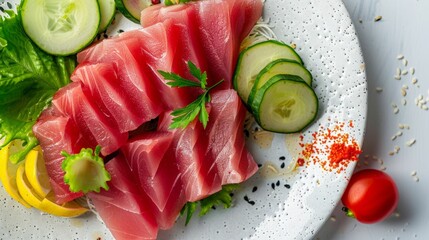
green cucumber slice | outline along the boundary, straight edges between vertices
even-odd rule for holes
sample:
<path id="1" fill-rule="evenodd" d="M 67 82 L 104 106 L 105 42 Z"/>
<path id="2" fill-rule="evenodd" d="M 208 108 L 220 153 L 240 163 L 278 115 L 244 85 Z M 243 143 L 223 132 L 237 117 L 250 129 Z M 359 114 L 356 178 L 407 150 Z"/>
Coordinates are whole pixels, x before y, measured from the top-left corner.
<path id="1" fill-rule="evenodd" d="M 140 23 L 141 16 L 141 12 L 146 8 L 152 5 L 153 5 L 151 0 L 115 0 L 117 8 L 125 17 L 132 21 L 136 23 Z"/>
<path id="2" fill-rule="evenodd" d="M 281 133 L 291 133 L 300 132 L 313 122 L 317 115 L 318 109 L 318 99 L 313 89 L 300 77 L 291 75 L 277 75 L 273 77 L 257 91 L 252 107 L 255 118 L 262 128 L 269 131 Z"/>
<path id="3" fill-rule="evenodd" d="M 98 29 L 98 33 L 100 33 L 106 30 L 113 20 L 115 15 L 116 7 L 115 0 L 98 0 L 99 6 L 100 7 L 101 19 L 100 24 Z"/>
<path id="4" fill-rule="evenodd" d="M 23 0 L 19 10 L 22 20 L 23 27 L 28 36 L 33 40 L 35 44 L 48 53 L 63 56 L 70 55 L 78 52 L 85 47 L 90 44 L 97 35 L 101 17 L 99 7 L 97 0 Z"/>
<path id="5" fill-rule="evenodd" d="M 249 95 L 258 74 L 266 65 L 275 60 L 282 58 L 293 60 L 301 64 L 303 64 L 301 59 L 294 49 L 287 45 L 278 41 L 270 40 L 255 44 L 242 51 L 239 57 L 233 83 L 234 87 L 243 101 L 247 103 Z"/>
<path id="6" fill-rule="evenodd" d="M 279 59 L 270 63 L 263 69 L 261 71 L 257 76 L 254 84 L 252 88 L 247 102 L 248 106 L 251 106 L 255 95 L 258 89 L 259 89 L 270 79 L 274 76 L 280 74 L 295 75 L 301 77 L 310 87 L 312 84 L 312 76 L 310 72 L 303 66 L 299 63 L 295 61 L 287 59 Z"/>

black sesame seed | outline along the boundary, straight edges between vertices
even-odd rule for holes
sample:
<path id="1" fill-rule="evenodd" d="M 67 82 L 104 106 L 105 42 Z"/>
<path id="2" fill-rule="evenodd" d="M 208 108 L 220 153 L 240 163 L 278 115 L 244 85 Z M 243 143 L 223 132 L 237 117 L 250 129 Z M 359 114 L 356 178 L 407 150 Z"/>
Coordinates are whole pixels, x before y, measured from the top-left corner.
<path id="1" fill-rule="evenodd" d="M 5 11 L 3 7 L 0 7 L 0 11 L 3 12 Z"/>
<path id="2" fill-rule="evenodd" d="M 232 197 L 234 196 L 234 193 L 232 193 L 228 194 Z"/>
<path id="3" fill-rule="evenodd" d="M 249 201 L 248 203 L 252 205 L 252 206 L 255 205 L 255 201 Z"/>
<path id="4" fill-rule="evenodd" d="M 248 196 L 246 195 L 245 194 L 244 199 L 247 203 L 249 200 Z"/>
<path id="5" fill-rule="evenodd" d="M 247 138 L 249 138 L 250 134 L 248 130 L 246 129 L 245 128 L 244 133 Z"/>
<path id="6" fill-rule="evenodd" d="M 214 206 L 210 207 L 214 210 L 216 210 L 216 207 Z"/>
<path id="7" fill-rule="evenodd" d="M 258 188 L 256 187 L 258 186 L 254 186 L 252 190 L 252 192 L 256 192 Z"/>
<path id="8" fill-rule="evenodd" d="M 262 168 L 262 164 L 258 164 L 259 169 L 261 166 Z"/>
<path id="9" fill-rule="evenodd" d="M 103 35 L 104 38 L 108 38 L 108 36 L 105 32 Z"/>
<path id="10" fill-rule="evenodd" d="M 121 29 L 120 30 L 119 28 L 118 33 L 123 33 L 125 31 Z"/>
<path id="11" fill-rule="evenodd" d="M 281 156 L 280 158 L 279 156 L 279 160 L 284 161 L 286 159 L 285 156 Z"/>
<path id="12" fill-rule="evenodd" d="M 274 191 L 275 188 L 275 183 L 272 183 L 271 186 Z"/>
<path id="13" fill-rule="evenodd" d="M 280 167 L 283 169 L 284 167 L 285 169 L 285 163 L 283 162 Z"/>
<path id="14" fill-rule="evenodd" d="M 13 7 L 11 3 L 9 2 L 7 2 L 7 5 L 9 9 L 12 9 Z"/>
<path id="15" fill-rule="evenodd" d="M 280 186 L 280 181 L 277 181 L 276 184 L 276 186 Z"/>
<path id="16" fill-rule="evenodd" d="M 292 187 L 288 184 L 283 185 L 288 189 L 290 189 Z"/>

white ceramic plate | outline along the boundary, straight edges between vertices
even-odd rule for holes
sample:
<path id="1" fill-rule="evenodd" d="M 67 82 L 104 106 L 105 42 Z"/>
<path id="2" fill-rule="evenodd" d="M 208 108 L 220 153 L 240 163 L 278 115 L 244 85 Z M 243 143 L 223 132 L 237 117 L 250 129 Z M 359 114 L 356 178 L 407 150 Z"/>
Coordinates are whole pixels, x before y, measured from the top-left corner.
<path id="1" fill-rule="evenodd" d="M 335 121 L 348 123 L 352 119 L 354 127 L 346 125 L 342 133 L 346 133 L 360 145 L 363 138 L 366 117 L 367 93 L 363 59 L 355 31 L 348 14 L 341 0 L 314 1 L 310 0 L 265 0 L 264 17 L 268 21 L 281 41 L 297 44 L 297 51 L 314 77 L 314 87 L 320 102 L 318 121 L 304 133 L 304 141 L 299 140 L 299 135 L 275 135 L 272 142 L 263 139 L 271 136 L 259 132 L 255 141 L 255 134 L 250 133 L 248 145 L 256 160 L 265 166 L 235 194 L 234 206 L 229 210 L 218 209 L 202 218 L 195 217 L 186 228 L 181 218 L 172 230 L 160 232 L 159 239 L 166 239 L 307 239 L 311 238 L 323 224 L 339 200 L 355 164 L 353 163 L 340 173 L 325 171 L 316 163 L 301 168 L 293 174 L 275 174 L 266 167 L 268 163 L 283 173 L 282 164 L 286 166 L 297 158 L 301 149 L 299 142 L 306 143 L 310 141 L 313 133 L 320 131 L 320 127 L 331 128 L 335 125 Z M 101 222 L 92 214 L 74 219 L 63 219 L 41 214 L 37 210 L 24 208 L 16 203 L 1 189 L 0 194 L 0 239 L 98 239 L 111 239 L 112 237 Z M 119 29 L 128 29 L 136 27 L 118 15 L 116 25 L 110 28 L 109 33 L 116 34 Z M 313 155 L 310 159 L 318 158 L 325 159 L 327 154 Z M 1 4 L 4 9 L 8 9 L 7 2 L 19 1 L 7 1 Z M 282 155 L 286 160 L 279 160 Z"/>

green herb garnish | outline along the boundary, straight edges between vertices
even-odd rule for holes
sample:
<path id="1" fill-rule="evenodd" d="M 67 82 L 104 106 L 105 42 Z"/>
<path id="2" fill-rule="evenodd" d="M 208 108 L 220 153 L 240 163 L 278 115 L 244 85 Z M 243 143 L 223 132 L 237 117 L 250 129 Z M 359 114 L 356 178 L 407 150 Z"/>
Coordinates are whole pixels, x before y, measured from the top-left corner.
<path id="1" fill-rule="evenodd" d="M 182 217 L 186 212 L 186 221 L 185 226 L 189 223 L 193 215 L 197 208 L 198 202 L 200 205 L 200 211 L 199 216 L 203 216 L 207 214 L 211 209 L 222 204 L 225 209 L 231 207 L 232 203 L 232 198 L 231 193 L 238 188 L 239 184 L 230 184 L 222 186 L 222 190 L 209 196 L 208 197 L 196 202 L 188 202 L 182 209 L 180 213 Z"/>
<path id="2" fill-rule="evenodd" d="M 172 124 L 170 126 L 171 129 L 178 128 L 184 128 L 190 123 L 199 115 L 199 120 L 203 125 L 205 129 L 209 119 L 208 113 L 206 107 L 206 103 L 210 102 L 210 98 L 209 91 L 224 81 L 222 80 L 218 82 L 212 86 L 207 88 L 207 72 L 201 72 L 201 70 L 197 68 L 195 64 L 188 60 L 188 67 L 191 73 L 197 80 L 197 82 L 183 78 L 175 73 L 170 73 L 159 70 L 157 71 L 167 80 L 168 80 L 167 84 L 172 87 L 197 87 L 201 88 L 204 92 L 194 101 L 185 107 L 177 109 L 172 112 L 173 120 Z"/>
<path id="3" fill-rule="evenodd" d="M 94 151 L 90 148 L 81 149 L 81 152 L 77 154 L 69 154 L 64 151 L 61 153 L 65 158 L 62 164 L 62 168 L 65 173 L 64 178 L 64 182 L 68 185 L 71 192 L 81 192 L 85 193 L 92 192 L 99 192 L 101 188 L 108 190 L 109 188 L 106 182 L 111 180 L 111 176 L 105 168 L 104 161 L 99 155 L 101 148 L 100 146 L 97 146 Z"/>
<path id="4" fill-rule="evenodd" d="M 10 159 L 12 163 L 16 163 L 24 159 L 28 152 L 36 146 L 38 142 L 32 131 L 32 128 L 40 114 L 50 103 L 53 95 L 60 88 L 70 82 L 70 76 L 76 65 L 75 57 L 58 57 L 47 54 L 35 45 L 25 33 L 21 24 L 19 17 L 12 11 L 5 11 L 9 16 L 0 19 L 0 138 L 4 138 L 4 142 L 0 146 L 0 148 L 5 146 L 12 141 L 18 139 L 23 140 L 23 149 L 11 155 Z"/>
<path id="5" fill-rule="evenodd" d="M 178 4 L 190 2 L 193 0 L 165 0 L 164 3 L 167 6 Z"/>

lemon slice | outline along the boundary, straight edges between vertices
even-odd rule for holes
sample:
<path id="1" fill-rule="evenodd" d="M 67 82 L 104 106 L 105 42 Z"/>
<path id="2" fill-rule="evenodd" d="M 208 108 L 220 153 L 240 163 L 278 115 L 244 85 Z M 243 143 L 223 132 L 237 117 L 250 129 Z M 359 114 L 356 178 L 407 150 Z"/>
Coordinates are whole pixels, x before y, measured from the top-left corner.
<path id="1" fill-rule="evenodd" d="M 42 201 L 42 198 L 37 195 L 38 194 L 34 192 L 25 175 L 25 168 L 23 164 L 21 164 L 18 168 L 16 175 L 16 182 L 18 189 L 19 192 L 22 197 L 27 203 L 36 208 L 39 208 Z"/>
<path id="2" fill-rule="evenodd" d="M 40 210 L 47 213 L 57 216 L 64 217 L 76 217 L 85 213 L 89 210 L 88 209 L 80 206 L 80 205 L 73 201 L 66 203 L 62 205 L 58 205 L 51 200 L 54 199 L 53 193 L 52 192 L 47 195 L 47 197 L 43 199 L 39 207 Z"/>
<path id="3" fill-rule="evenodd" d="M 11 143 L 1 149 L 0 152 L 0 180 L 2 183 L 6 191 L 12 198 L 26 207 L 29 208 L 31 207 L 20 195 L 17 187 L 16 176 L 17 171 L 18 167 L 23 164 L 12 164 L 9 160 L 9 153 L 10 148 L 13 143 Z"/>
<path id="4" fill-rule="evenodd" d="M 43 199 L 49 193 L 51 188 L 47 172 L 42 154 L 40 148 L 35 148 L 29 152 L 25 159 L 25 173 L 29 183 L 36 193 Z"/>

